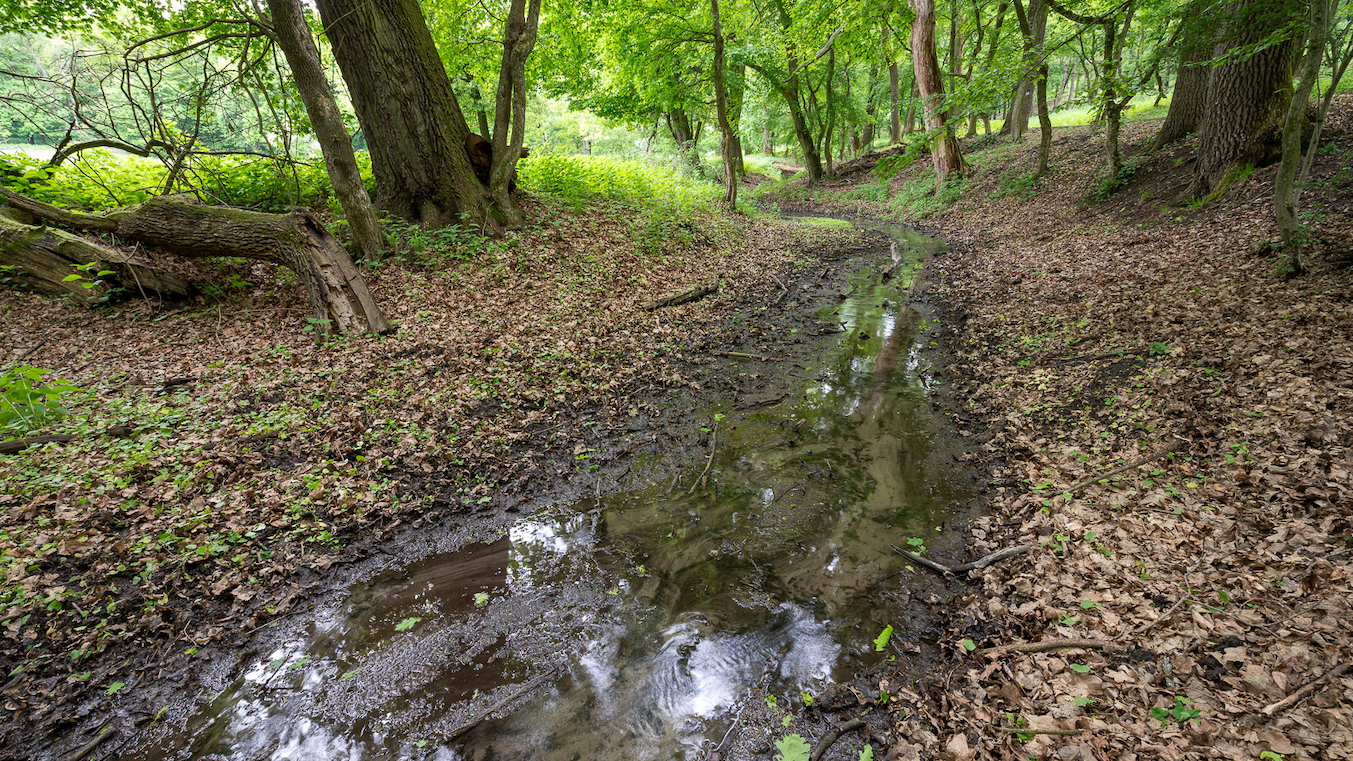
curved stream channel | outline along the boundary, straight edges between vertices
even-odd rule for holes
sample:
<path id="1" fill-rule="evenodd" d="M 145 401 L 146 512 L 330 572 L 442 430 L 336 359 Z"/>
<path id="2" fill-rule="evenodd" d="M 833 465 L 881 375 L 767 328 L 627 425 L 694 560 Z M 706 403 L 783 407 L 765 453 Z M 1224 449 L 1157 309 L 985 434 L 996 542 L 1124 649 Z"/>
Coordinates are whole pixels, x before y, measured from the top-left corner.
<path id="1" fill-rule="evenodd" d="M 894 640 L 921 637 L 906 587 L 919 579 L 888 546 L 934 538 L 953 503 L 971 498 L 971 486 L 940 441 L 942 425 L 930 402 L 933 380 L 922 358 L 925 319 L 905 302 L 922 260 L 942 246 L 906 228 L 874 227 L 894 237 L 895 275 L 885 279 L 874 266 L 850 276 L 850 295 L 819 310 L 823 330 L 842 329 L 825 357 L 784 370 L 802 379 L 786 398 L 748 407 L 699 410 L 717 439 L 703 485 L 691 488 L 705 460 L 678 480 L 549 509 L 520 521 L 501 535 L 382 573 L 351 588 L 335 607 L 266 632 L 259 650 L 221 680 L 222 692 L 192 707 L 187 727 L 136 751 L 136 757 L 171 759 L 502 759 L 656 761 L 693 758 L 722 739 L 755 688 L 777 696 L 783 710 L 891 654 L 875 652 L 874 639 L 887 624 L 896 627 Z"/>

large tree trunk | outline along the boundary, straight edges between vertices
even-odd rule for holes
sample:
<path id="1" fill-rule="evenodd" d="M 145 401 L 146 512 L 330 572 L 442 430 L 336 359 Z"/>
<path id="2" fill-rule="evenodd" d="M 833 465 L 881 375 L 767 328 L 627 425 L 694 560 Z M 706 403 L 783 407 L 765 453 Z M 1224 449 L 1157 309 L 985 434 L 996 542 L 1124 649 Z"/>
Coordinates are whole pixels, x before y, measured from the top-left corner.
<path id="1" fill-rule="evenodd" d="M 273 23 L 273 36 L 284 53 L 323 154 L 329 179 L 349 224 L 358 257 L 368 261 L 377 259 L 384 247 L 375 209 L 365 189 L 343 119 L 321 66 L 318 52 L 298 0 L 267 0 Z"/>
<path id="2" fill-rule="evenodd" d="M 1176 74 L 1171 101 L 1164 122 L 1147 150 L 1154 151 L 1199 130 L 1203 117 L 1207 100 L 1208 82 L 1211 68 L 1204 64 L 1211 58 L 1211 45 L 1196 35 L 1190 39 L 1186 39 L 1181 47 L 1179 67 Z M 1200 8 L 1199 3 L 1191 8 Z"/>
<path id="3" fill-rule="evenodd" d="M 910 0 L 915 15 L 912 23 L 911 40 L 916 82 L 921 95 L 925 120 L 928 131 L 933 132 L 932 155 L 938 184 L 943 183 L 950 175 L 961 173 L 964 165 L 957 141 L 948 123 L 948 112 L 941 105 L 945 94 L 935 46 L 935 11 L 934 0 Z"/>
<path id="4" fill-rule="evenodd" d="M 470 131 L 453 92 L 417 0 L 317 0 L 321 17 L 368 144 L 378 189 L 377 205 L 412 222 L 435 225 L 460 223 L 464 216 L 496 228 L 507 219 L 500 209 L 493 208 L 487 190 L 475 175 L 465 145 Z"/>
<path id="5" fill-rule="evenodd" d="M 391 327 L 373 299 L 362 276 L 336 238 L 329 234 L 322 223 L 306 211 L 279 215 L 223 207 L 202 205 L 190 196 L 160 196 L 143 203 L 96 214 L 71 212 L 3 190 L 10 205 L 49 222 L 76 229 L 113 233 L 126 240 L 134 241 L 190 258 L 217 257 L 237 257 L 275 263 L 295 271 L 305 285 L 314 320 L 324 333 L 389 332 Z M 32 256 L 40 249 L 29 246 L 24 249 Z M 8 258 L 10 246 L 6 246 L 4 255 Z"/>
<path id="6" fill-rule="evenodd" d="M 1289 97 L 1295 39 L 1289 38 L 1270 44 L 1244 60 L 1229 62 L 1213 69 L 1209 80 L 1206 109 L 1200 131 L 1198 155 L 1193 181 L 1184 198 L 1214 197 L 1224 191 L 1243 164 L 1262 162 L 1270 152 Z M 1286 20 L 1272 12 L 1264 0 L 1251 0 L 1232 17 L 1224 36 L 1230 39 L 1213 52 L 1219 56 L 1230 49 L 1257 44 L 1279 30 Z"/>

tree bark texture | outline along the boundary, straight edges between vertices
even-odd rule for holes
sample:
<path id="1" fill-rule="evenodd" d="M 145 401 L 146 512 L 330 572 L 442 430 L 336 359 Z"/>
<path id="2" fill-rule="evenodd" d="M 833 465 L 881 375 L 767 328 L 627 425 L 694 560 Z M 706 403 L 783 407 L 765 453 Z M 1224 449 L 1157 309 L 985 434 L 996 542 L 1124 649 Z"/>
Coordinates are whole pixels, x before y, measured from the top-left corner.
<path id="1" fill-rule="evenodd" d="M 1010 133 L 1014 141 L 1020 141 L 1029 128 L 1029 121 L 1033 111 L 1035 91 L 1039 74 L 1039 55 L 1037 51 L 1044 41 L 1048 9 L 1047 3 L 1042 0 L 1031 0 L 1026 18 L 1021 0 L 1014 0 L 1023 35 L 1023 60 L 1024 74 L 1019 81 L 1012 108 Z"/>
<path id="2" fill-rule="evenodd" d="M 375 209 L 366 191 L 343 119 L 321 65 L 318 52 L 298 0 L 268 0 L 268 8 L 272 17 L 274 38 L 283 51 L 325 160 L 327 174 L 349 224 L 358 257 L 368 261 L 378 259 L 384 247 Z"/>
<path id="3" fill-rule="evenodd" d="M 914 15 L 911 33 L 912 52 L 917 86 L 920 91 L 927 130 L 932 133 L 932 156 L 938 184 L 944 182 L 950 175 L 963 172 L 963 162 L 957 140 L 948 124 L 948 113 L 942 106 L 944 90 L 935 44 L 935 24 L 936 18 L 934 0 L 910 0 Z"/>
<path id="4" fill-rule="evenodd" d="M 736 134 L 729 120 L 728 96 L 724 73 L 724 42 L 719 11 L 718 0 L 710 0 L 713 29 L 713 51 L 712 76 L 715 93 L 717 118 L 721 136 L 721 155 L 723 164 L 725 185 L 723 203 L 728 210 L 735 210 L 739 178 L 734 153 L 736 149 Z"/>
<path id="5" fill-rule="evenodd" d="M 504 43 L 496 101 L 494 130 L 492 138 L 493 154 L 490 171 L 489 192 L 493 202 L 508 226 L 518 227 L 523 221 L 520 211 L 510 197 L 516 165 L 521 156 L 524 136 L 526 101 L 525 66 L 536 42 L 541 0 L 530 0 L 529 12 L 525 0 L 512 0 L 505 26 Z"/>
<path id="6" fill-rule="evenodd" d="M 698 142 L 700 127 L 698 121 L 693 128 L 688 111 L 678 107 L 667 111 L 665 116 L 669 131 L 673 138 L 681 155 L 693 166 L 699 166 Z"/>
<path id="7" fill-rule="evenodd" d="M 902 129 L 900 109 L 899 72 L 897 62 L 889 61 L 888 69 L 890 81 L 891 110 L 890 115 L 890 145 L 901 143 Z"/>
<path id="8" fill-rule="evenodd" d="M 1297 206 L 1298 196 L 1294 187 L 1302 156 L 1302 136 L 1307 123 L 1306 110 L 1311 91 L 1319 75 L 1327 40 L 1330 0 L 1313 0 L 1310 9 L 1310 22 L 1306 52 L 1298 81 L 1288 106 L 1283 125 L 1281 143 L 1282 148 L 1281 161 L 1275 180 L 1274 192 L 1275 214 L 1283 242 L 1289 252 L 1289 272 L 1300 275 L 1304 270 L 1298 233 Z M 1313 144 L 1308 150 L 1314 151 L 1317 147 Z"/>
<path id="9" fill-rule="evenodd" d="M 1040 68 L 1036 87 L 1038 116 L 1040 128 L 1040 141 L 1035 178 L 1041 177 L 1047 173 L 1052 139 L 1052 127 L 1048 105 L 1047 88 L 1047 80 L 1049 73 L 1049 67 L 1045 62 Z"/>
<path id="10" fill-rule="evenodd" d="M 1289 38 L 1267 46 L 1246 59 L 1226 63 L 1213 69 L 1209 81 L 1204 119 L 1200 129 L 1198 156 L 1193 181 L 1184 198 L 1202 198 L 1218 195 L 1226 189 L 1238 168 L 1247 163 L 1260 163 L 1272 150 L 1274 139 L 1291 93 L 1290 85 L 1296 40 Z M 1264 13 L 1266 0 L 1250 0 L 1223 34 L 1228 40 L 1218 45 L 1213 57 L 1224 54 L 1229 49 L 1258 43 L 1279 29 L 1284 20 L 1276 14 Z"/>
<path id="11" fill-rule="evenodd" d="M 1212 69 L 1205 64 L 1211 57 L 1211 46 L 1201 39 L 1185 40 L 1181 48 L 1179 64 L 1166 117 L 1147 151 L 1157 150 L 1190 134 L 1197 132 L 1202 122 L 1207 100 L 1208 82 Z"/>
<path id="12" fill-rule="evenodd" d="M 498 227 L 504 218 L 492 210 L 488 192 L 475 175 L 464 146 L 469 128 L 456 100 L 417 0 L 318 0 L 321 17 L 368 144 L 378 190 L 377 205 L 412 222 L 434 225 L 461 223 L 463 216 Z"/>
<path id="13" fill-rule="evenodd" d="M 91 305 L 107 298 L 115 287 L 122 287 L 127 294 L 179 298 L 189 296 L 193 289 L 189 282 L 122 253 L 56 228 L 35 225 L 33 216 L 17 209 L 0 207 L 0 264 L 18 267 L 12 274 L 14 282 L 35 292 L 50 295 L 68 294 Z M 99 277 L 97 272 L 112 271 L 114 275 Z M 80 280 L 66 280 L 72 274 L 81 274 Z"/>
<path id="14" fill-rule="evenodd" d="M 189 258 L 218 257 L 237 257 L 274 263 L 291 269 L 303 280 L 314 317 L 325 333 L 389 332 L 391 327 L 375 303 L 362 276 L 340 244 L 308 211 L 279 215 L 200 204 L 190 196 L 160 196 L 143 203 L 96 214 L 72 213 L 4 190 L 9 204 L 43 220 L 78 229 L 107 232 Z"/>

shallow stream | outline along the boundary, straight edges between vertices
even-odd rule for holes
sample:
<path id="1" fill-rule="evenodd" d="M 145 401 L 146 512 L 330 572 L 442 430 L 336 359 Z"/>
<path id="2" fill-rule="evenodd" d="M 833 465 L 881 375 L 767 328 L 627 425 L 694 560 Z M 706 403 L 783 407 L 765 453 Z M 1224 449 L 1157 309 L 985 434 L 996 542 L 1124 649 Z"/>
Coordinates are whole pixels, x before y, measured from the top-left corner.
<path id="1" fill-rule="evenodd" d="M 187 759 L 511 759 L 625 761 L 694 759 L 721 741 L 753 689 L 776 695 L 785 709 L 897 651 L 876 652 L 875 639 L 886 625 L 895 627 L 894 642 L 922 636 L 894 546 L 912 547 L 933 540 L 951 505 L 971 497 L 969 482 L 953 464 L 931 405 L 933 380 L 925 362 L 926 320 L 906 302 L 920 263 L 942 247 L 908 229 L 875 227 L 894 238 L 893 261 L 853 273 L 848 295 L 819 310 L 822 331 L 838 332 L 827 353 L 791 373 L 802 377 L 785 397 L 699 410 L 711 458 L 671 481 L 551 509 L 522 520 L 499 537 L 384 573 L 351 588 L 338 606 L 275 633 L 264 652 L 244 661 L 224 691 L 198 707 L 186 730 L 137 751 L 136 757 Z"/>

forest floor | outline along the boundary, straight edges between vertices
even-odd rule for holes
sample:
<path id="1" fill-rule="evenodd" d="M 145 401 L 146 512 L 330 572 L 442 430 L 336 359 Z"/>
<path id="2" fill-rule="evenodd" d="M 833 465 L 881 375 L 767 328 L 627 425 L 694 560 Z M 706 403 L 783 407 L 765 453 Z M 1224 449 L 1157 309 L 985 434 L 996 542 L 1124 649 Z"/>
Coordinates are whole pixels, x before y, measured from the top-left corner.
<path id="1" fill-rule="evenodd" d="M 1133 174 L 1111 195 L 1096 197 L 1101 136 L 1083 127 L 1056 131 L 1050 176 L 1031 179 L 1035 146 L 981 138 L 964 144 L 973 168 L 953 205 L 918 222 L 951 243 L 954 252 L 932 261 L 921 297 L 940 308 L 946 378 L 962 404 L 951 410 L 971 467 L 991 478 L 988 510 L 963 526 L 970 560 L 1021 543 L 1033 549 L 966 577 L 938 643 L 948 663 L 931 672 L 872 672 L 808 712 L 823 726 L 868 709 L 867 738 L 895 758 L 1170 758 L 1349 757 L 1353 679 L 1330 671 L 1348 663 L 1353 447 L 1353 276 L 1340 266 L 1353 240 L 1353 108 L 1340 103 L 1303 202 L 1312 213 L 1311 273 L 1289 281 L 1279 273 L 1269 191 L 1275 167 L 1257 169 L 1214 204 L 1173 206 L 1192 168 L 1190 143 L 1139 158 L 1155 124 L 1131 124 L 1124 132 Z M 414 248 L 371 273 L 374 293 L 401 329 L 389 338 L 310 340 L 299 285 L 265 268 L 229 263 L 196 267 L 208 295 L 186 305 L 127 302 L 97 310 L 0 290 L 4 358 L 49 369 L 79 387 L 66 418 L 39 431 L 77 437 L 0 459 L 0 539 L 6 582 L 0 610 L 0 665 L 5 669 L 0 756 L 20 758 L 82 746 L 105 723 L 126 736 L 155 723 L 169 693 L 190 693 L 204 661 L 243 644 L 250 632 L 340 586 L 344 569 L 439 526 L 457 525 L 466 542 L 496 533 L 543 497 L 613 487 L 631 453 L 664 447 L 699 456 L 698 442 L 671 437 L 656 403 L 675 393 L 700 392 L 727 370 L 720 351 L 789 351 L 810 339 L 784 325 L 729 322 L 731 310 L 776 299 L 782 278 L 851 252 L 860 235 L 768 221 L 650 219 L 630 208 L 537 209 L 521 236 L 469 255 Z M 867 159 L 810 195 L 790 183 L 780 201 L 846 216 L 895 219 L 940 202 L 924 198 L 925 162 L 901 170 L 883 193 Z M 724 292 L 674 311 L 644 311 L 645 302 L 708 282 L 718 274 Z M 746 736 L 730 755 L 768 753 L 778 717 L 749 715 Z M 748 393 L 775 393 L 774 381 L 739 378 Z M 1024 642 L 1055 648 L 1044 652 L 985 651 Z"/>
<path id="2" fill-rule="evenodd" d="M 967 591 L 955 601 L 943 646 L 954 665 L 921 679 L 875 674 L 854 693 L 890 719 L 871 719 L 868 730 L 890 759 L 1268 759 L 1353 758 L 1353 651 L 1348 623 L 1353 617 L 1353 296 L 1353 103 L 1345 98 L 1331 115 L 1305 195 L 1308 274 L 1288 280 L 1278 251 L 1271 192 L 1277 165 L 1256 169 L 1213 204 L 1177 204 L 1194 164 L 1192 139 L 1143 156 L 1158 122 L 1134 123 L 1124 131 L 1130 175 L 1111 194 L 1101 192 L 1103 134 L 1082 128 L 1056 130 L 1049 175 L 1033 180 L 1036 134 L 1020 146 L 983 137 L 964 142 L 971 169 L 952 205 L 917 224 L 951 243 L 955 253 L 933 261 L 922 297 L 941 309 L 959 425 L 973 444 L 967 460 L 991 473 L 989 510 L 966 527 L 969 560 L 1021 544 L 1032 550 L 966 575 Z M 815 193 L 790 187 L 784 196 L 859 217 L 886 214 L 867 158 Z M 892 178 L 890 197 L 903 199 L 934 179 L 924 159 Z"/>

